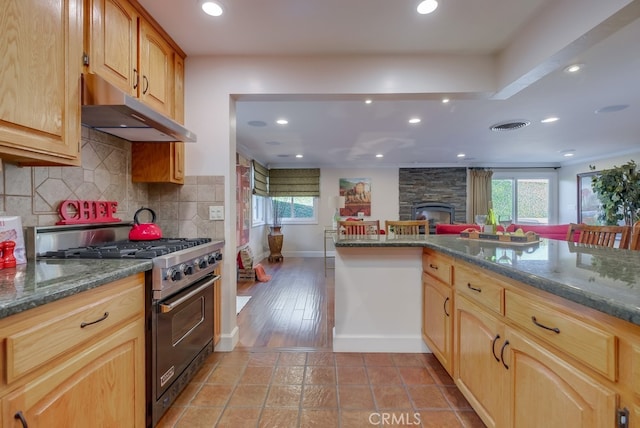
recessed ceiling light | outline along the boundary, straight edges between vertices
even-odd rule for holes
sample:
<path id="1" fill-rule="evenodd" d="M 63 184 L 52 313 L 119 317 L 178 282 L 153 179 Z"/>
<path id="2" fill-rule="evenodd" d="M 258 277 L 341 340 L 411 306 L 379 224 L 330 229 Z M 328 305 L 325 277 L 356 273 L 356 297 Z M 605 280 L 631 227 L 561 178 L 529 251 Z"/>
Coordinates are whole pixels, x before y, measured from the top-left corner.
<path id="1" fill-rule="evenodd" d="M 409 118 L 409 123 L 412 124 L 416 124 L 421 122 L 421 119 L 419 118 L 411 118 L 410 120 Z"/>
<path id="2" fill-rule="evenodd" d="M 288 120 L 284 119 L 279 119 L 275 122 L 280 125 L 285 125 L 289 123 Z"/>
<path id="3" fill-rule="evenodd" d="M 564 150 L 561 150 L 559 153 L 563 155 L 565 157 L 570 157 L 574 156 L 575 149 L 568 149 Z"/>
<path id="4" fill-rule="evenodd" d="M 376 154 L 376 158 L 382 158 L 385 156 L 382 154 Z"/>
<path id="5" fill-rule="evenodd" d="M 456 155 L 458 156 L 457 157 L 459 158 L 463 158 L 467 155 L 464 153 L 460 153 Z"/>
<path id="6" fill-rule="evenodd" d="M 296 154 L 296 158 L 303 158 L 303 155 L 301 154 Z"/>
<path id="7" fill-rule="evenodd" d="M 559 118 L 557 117 L 549 117 L 547 118 L 543 119 L 542 118 L 541 123 L 551 123 L 559 120 Z"/>
<path id="8" fill-rule="evenodd" d="M 581 64 L 573 64 L 568 66 L 563 70 L 567 73 L 575 73 L 579 71 L 584 66 Z"/>
<path id="9" fill-rule="evenodd" d="M 596 110 L 595 113 L 608 113 L 617 112 L 625 109 L 629 107 L 629 105 L 609 105 L 611 106 L 606 106 Z"/>
<path id="10" fill-rule="evenodd" d="M 282 143 L 278 141 L 268 141 L 266 142 L 265 143 L 265 144 L 270 145 L 279 145 Z"/>
<path id="11" fill-rule="evenodd" d="M 223 10 L 222 6 L 218 3 L 214 1 L 208 0 L 204 0 L 206 1 L 202 1 L 201 6 L 202 10 L 207 14 L 211 16 L 220 16 L 223 14 Z"/>
<path id="12" fill-rule="evenodd" d="M 449 103 L 450 99 L 448 98 L 443 98 L 442 101 L 442 103 Z"/>
<path id="13" fill-rule="evenodd" d="M 428 14 L 433 12 L 438 6 L 438 2 L 435 0 L 425 0 L 423 1 L 422 1 L 418 4 L 417 9 L 418 13 L 423 14 Z"/>
<path id="14" fill-rule="evenodd" d="M 372 102 L 372 100 L 370 99 L 366 99 L 365 102 L 365 104 L 371 104 Z"/>
<path id="15" fill-rule="evenodd" d="M 266 122 L 259 120 L 253 120 L 246 123 L 249 125 L 255 127 L 264 127 L 268 124 Z"/>

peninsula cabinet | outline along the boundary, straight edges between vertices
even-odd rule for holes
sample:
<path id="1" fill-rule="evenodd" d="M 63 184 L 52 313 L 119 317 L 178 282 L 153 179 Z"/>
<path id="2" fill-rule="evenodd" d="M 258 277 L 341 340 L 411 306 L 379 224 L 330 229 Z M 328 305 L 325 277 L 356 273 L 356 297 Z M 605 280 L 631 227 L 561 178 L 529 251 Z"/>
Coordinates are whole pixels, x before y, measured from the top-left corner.
<path id="1" fill-rule="evenodd" d="M 0 44 L 2 51 L 0 58 L 0 158 L 25 165 L 80 165 L 81 124 L 80 119 L 80 87 L 82 67 L 83 0 L 62 0 L 54 2 L 44 2 L 40 0 L 8 0 L 3 2 L 0 24 Z"/>
<path id="2" fill-rule="evenodd" d="M 184 54 L 159 27 L 137 2 L 128 0 L 88 0 L 90 5 L 87 17 L 86 48 L 88 72 L 97 74 L 129 95 L 136 97 L 157 111 L 170 117 L 174 117 L 175 78 L 174 71 L 174 63 L 184 59 Z M 183 78 L 183 71 L 179 70 L 179 77 Z"/>
<path id="3" fill-rule="evenodd" d="M 423 253 L 423 272 L 422 276 L 423 298 L 422 325 L 422 335 L 424 341 L 432 352 L 436 356 L 448 373 L 452 375 L 452 357 L 453 301 L 452 278 L 453 263 L 451 259 L 432 251 L 425 249 Z"/>
<path id="4" fill-rule="evenodd" d="M 45 427 L 102 426 L 145 427 L 145 391 L 144 274 L 136 275 L 47 304 L 0 320 L 0 327 L 2 378 L 0 384 L 1 426 Z"/>
<path id="5" fill-rule="evenodd" d="M 637 426 L 640 422 L 640 327 L 504 276 L 457 258 L 450 258 L 451 270 L 446 274 L 453 279 L 451 288 L 447 288 L 436 260 L 450 257 L 431 249 L 425 249 L 423 257 L 423 282 L 424 296 L 423 331 L 424 339 L 444 366 L 449 367 L 455 383 L 486 425 L 490 427 L 600 427 Z M 453 327 L 451 333 L 452 350 L 450 357 L 440 351 L 442 340 L 437 341 L 433 332 L 442 330 L 441 308 L 437 308 L 449 295 L 451 291 L 452 306 L 447 308 Z M 625 418 L 629 425 L 618 423 Z M 427 273 L 430 268 L 438 273 Z"/>

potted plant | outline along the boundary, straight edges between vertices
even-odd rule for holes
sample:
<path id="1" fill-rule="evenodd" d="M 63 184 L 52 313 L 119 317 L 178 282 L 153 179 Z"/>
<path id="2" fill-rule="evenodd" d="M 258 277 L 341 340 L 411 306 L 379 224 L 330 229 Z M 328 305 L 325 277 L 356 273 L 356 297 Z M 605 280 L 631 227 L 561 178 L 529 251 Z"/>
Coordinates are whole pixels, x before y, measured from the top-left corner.
<path id="1" fill-rule="evenodd" d="M 283 242 L 282 225 L 281 221 L 285 208 L 286 210 L 287 205 L 275 197 L 270 197 L 271 215 L 271 224 L 268 236 L 268 241 L 270 253 L 268 260 L 269 262 L 282 261 L 283 257 L 281 253 Z"/>
<path id="2" fill-rule="evenodd" d="M 631 225 L 636 221 L 640 219 L 640 174 L 637 170 L 637 164 L 632 160 L 623 165 L 600 171 L 592 179 L 592 189 L 597 196 L 602 206 L 602 212 L 598 218 L 607 225 L 615 225 L 622 221 L 627 225 Z M 590 170 L 595 170 L 595 166 L 590 166 Z"/>

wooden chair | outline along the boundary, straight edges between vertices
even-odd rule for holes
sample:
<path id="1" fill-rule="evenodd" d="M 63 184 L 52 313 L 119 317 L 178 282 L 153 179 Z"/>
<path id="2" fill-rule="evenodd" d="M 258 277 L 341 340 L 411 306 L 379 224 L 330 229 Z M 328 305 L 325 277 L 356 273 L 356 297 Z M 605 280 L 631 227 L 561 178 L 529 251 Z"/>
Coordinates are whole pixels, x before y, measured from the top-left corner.
<path id="1" fill-rule="evenodd" d="M 338 239 L 379 239 L 380 224 L 379 220 L 370 220 L 366 221 L 338 221 Z"/>
<path id="2" fill-rule="evenodd" d="M 615 248 L 616 241 L 619 240 L 618 248 L 624 249 L 628 248 L 631 234 L 631 228 L 627 226 L 600 226 L 570 223 L 567 233 L 566 240 L 572 242 Z"/>
<path id="3" fill-rule="evenodd" d="M 640 221 L 638 221 L 633 225 L 629 249 L 632 250 L 640 250 Z"/>
<path id="4" fill-rule="evenodd" d="M 428 220 L 415 220 L 399 221 L 395 221 L 385 220 L 385 231 L 387 236 L 399 236 L 412 235 L 414 236 L 422 234 L 429 234 L 429 224 Z"/>

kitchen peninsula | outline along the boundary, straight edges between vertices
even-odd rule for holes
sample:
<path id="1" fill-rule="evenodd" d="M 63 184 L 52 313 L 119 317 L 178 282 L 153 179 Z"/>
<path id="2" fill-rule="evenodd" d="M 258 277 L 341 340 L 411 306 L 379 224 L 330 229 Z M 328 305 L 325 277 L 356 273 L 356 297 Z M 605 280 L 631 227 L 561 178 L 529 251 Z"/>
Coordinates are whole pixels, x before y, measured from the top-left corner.
<path id="1" fill-rule="evenodd" d="M 336 240 L 334 352 L 421 352 L 420 336 L 452 377 L 461 391 L 487 426 L 573 426 L 614 427 L 614 420 L 640 420 L 640 252 L 605 248 L 545 239 L 526 245 L 505 244 L 466 239 L 453 235 L 431 235 L 419 240 L 388 239 L 383 236 L 368 240 Z"/>

